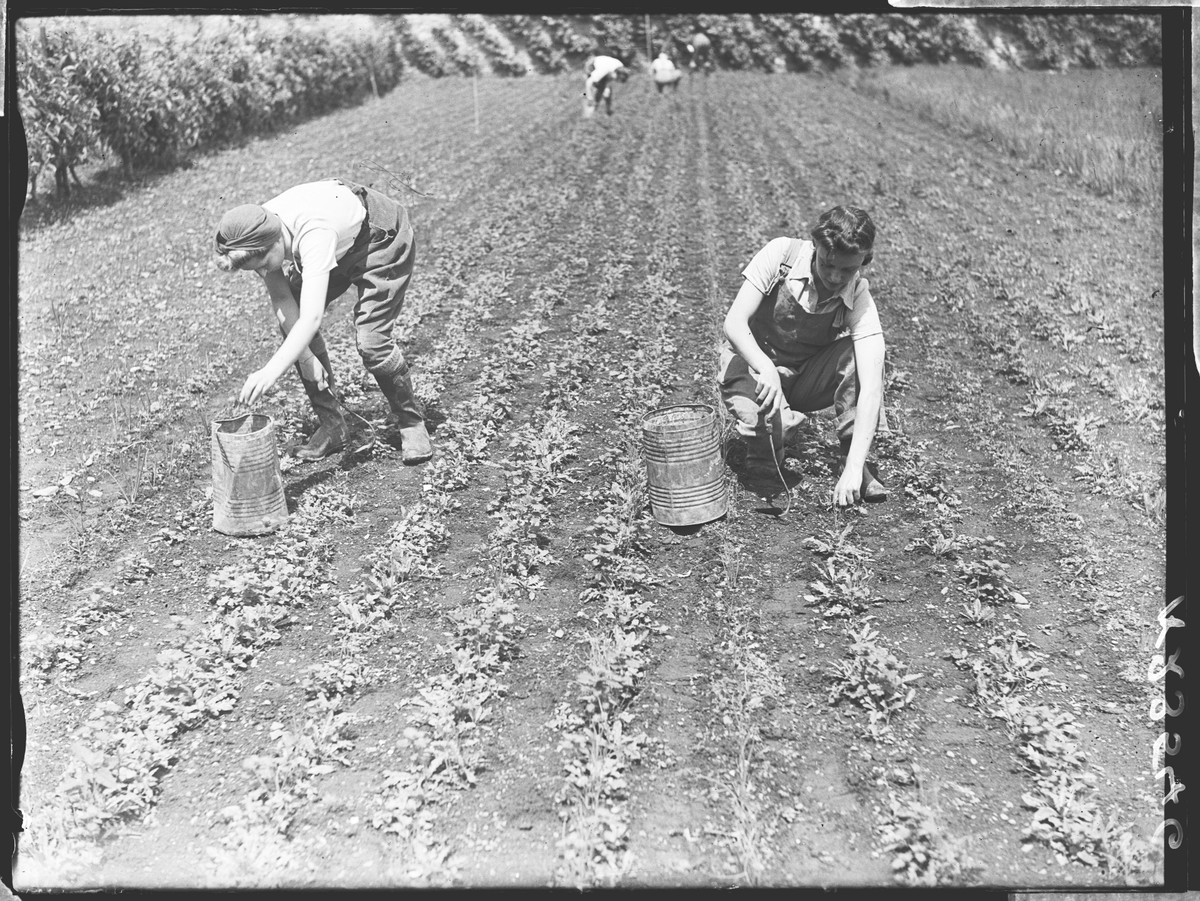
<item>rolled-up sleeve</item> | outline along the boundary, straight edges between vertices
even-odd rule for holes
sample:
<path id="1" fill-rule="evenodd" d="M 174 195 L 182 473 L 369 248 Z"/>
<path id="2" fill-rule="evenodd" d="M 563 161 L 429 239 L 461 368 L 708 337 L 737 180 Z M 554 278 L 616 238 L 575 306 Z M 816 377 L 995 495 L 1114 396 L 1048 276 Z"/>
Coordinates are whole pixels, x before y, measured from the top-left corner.
<path id="1" fill-rule="evenodd" d="M 742 272 L 745 279 L 764 294 L 768 291 L 778 272 L 780 264 L 784 261 L 791 240 L 786 237 L 779 237 L 771 240 L 756 254 Z"/>
<path id="2" fill-rule="evenodd" d="M 310 227 L 304 229 L 297 237 L 293 253 L 302 261 L 303 271 L 309 275 L 332 270 L 337 266 L 337 254 L 338 232 L 333 227 Z"/>
<path id="3" fill-rule="evenodd" d="M 883 333 L 876 305 L 870 292 L 868 279 L 860 278 L 855 288 L 853 309 L 850 314 L 847 324 L 850 336 L 854 341 Z"/>

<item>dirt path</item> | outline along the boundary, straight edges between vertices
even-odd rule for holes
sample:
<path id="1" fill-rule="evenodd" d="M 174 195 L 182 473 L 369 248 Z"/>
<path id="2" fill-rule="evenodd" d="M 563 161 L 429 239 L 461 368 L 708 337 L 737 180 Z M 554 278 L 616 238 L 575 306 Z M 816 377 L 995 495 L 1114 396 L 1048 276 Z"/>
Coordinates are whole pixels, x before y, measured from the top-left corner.
<path id="1" fill-rule="evenodd" d="M 22 597 L 30 736 L 24 885 L 875 885 L 879 884 L 1108 885 L 1153 879 L 1145 847 L 1162 811 L 1148 756 L 1155 734 L 1145 673 L 1163 593 L 1161 292 L 1161 243 L 1138 215 L 820 79 L 718 74 L 659 97 L 640 79 L 617 87 L 614 117 L 579 118 L 578 78 L 484 81 L 483 133 L 474 135 L 469 87 L 452 80 L 405 86 L 383 100 L 204 161 L 116 204 L 22 238 L 22 482 L 36 488 L 75 470 L 80 497 L 22 495 Z M 344 311 L 328 334 L 344 397 L 383 433 L 375 449 L 285 473 L 297 525 L 276 539 L 230 540 L 209 531 L 207 448 L 200 414 L 274 343 L 251 284 L 205 270 L 207 222 L 251 172 L 278 186 L 367 159 L 435 198 L 409 197 L 426 247 L 402 328 L 436 427 L 437 462 L 417 469 L 400 467 L 379 394 L 359 370 Z M 838 514 L 825 503 L 839 464 L 829 417 L 815 416 L 788 461 L 803 477 L 782 517 L 730 479 L 730 514 L 695 530 L 661 528 L 644 511 L 638 443 L 640 414 L 665 403 L 713 403 L 718 326 L 748 258 L 772 236 L 805 233 L 817 211 L 840 201 L 871 208 L 882 228 L 871 280 L 888 336 L 888 400 L 898 429 L 877 448 L 891 500 Z M 63 355 L 111 374 L 80 408 L 60 386 Z M 181 216 L 190 228 L 171 247 L 186 275 L 145 268 L 159 235 Z M 271 406 L 287 436 L 308 418 L 301 391 L 285 379 Z M 129 736 L 146 705 L 158 711 L 149 751 Z M 154 476 L 134 498 L 128 462 L 149 453 Z M 239 665 L 197 669 L 203 638 Z M 78 338 L 56 326 L 66 305 L 93 325 Z M 119 233 L 131 253 L 117 252 L 112 224 L 138 217 L 148 227 Z M 226 566 L 260 593 L 207 581 Z M 918 674 L 896 695 L 866 686 Z M 66 848 L 91 865 L 82 872 L 56 864 Z"/>

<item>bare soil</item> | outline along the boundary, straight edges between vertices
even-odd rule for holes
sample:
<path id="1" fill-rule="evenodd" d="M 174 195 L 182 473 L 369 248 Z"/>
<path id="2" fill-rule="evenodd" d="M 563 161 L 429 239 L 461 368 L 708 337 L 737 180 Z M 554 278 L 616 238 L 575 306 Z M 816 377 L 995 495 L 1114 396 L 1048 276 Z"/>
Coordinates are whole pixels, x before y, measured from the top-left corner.
<path id="1" fill-rule="evenodd" d="M 888 398 L 896 431 L 876 446 L 889 501 L 838 512 L 827 503 L 839 466 L 830 416 L 815 414 L 788 455 L 799 480 L 784 514 L 730 477 L 727 516 L 691 530 L 657 526 L 647 508 L 637 519 L 649 610 L 642 665 L 626 707 L 629 732 L 644 732 L 641 757 L 624 766 L 622 886 L 891 886 L 897 849 L 882 837 L 892 798 L 937 812 L 926 847 L 942 855 L 941 883 L 1033 888 L 1124 885 L 1128 873 L 1028 840 L 1035 775 L 1021 758 L 1019 737 L 980 700 L 967 661 L 988 659 L 990 638 L 1021 633 L 1047 673 L 1020 696 L 1069 716 L 1080 756 L 1068 770 L 1103 817 L 1149 843 L 1162 815 L 1161 787 L 1153 777 L 1150 663 L 1165 583 L 1161 213 L 1106 199 L 822 78 L 719 73 L 658 96 L 647 78 L 616 86 L 614 115 L 582 118 L 579 78 L 483 79 L 478 131 L 470 81 L 411 81 L 384 98 L 119 189 L 100 181 L 70 215 L 26 209 L 20 243 L 20 591 L 28 749 L 21 800 L 27 824 L 16 888 L 563 885 L 564 711 L 579 706 L 577 675 L 605 624 L 587 599 L 595 523 L 619 459 L 637 458 L 637 418 L 618 414 L 640 359 L 656 361 L 633 379 L 659 390 L 662 403 L 717 403 L 714 383 L 719 323 L 752 253 L 776 235 L 806 235 L 819 211 L 841 202 L 869 208 L 881 229 L 870 277 L 888 340 Z M 170 763 L 149 775 L 150 801 L 90 840 L 97 862 L 82 873 L 40 851 L 82 728 L 107 700 L 129 714 L 124 693 L 219 615 L 209 601 L 208 577 L 282 539 L 233 539 L 211 531 L 209 419 L 277 344 L 257 280 L 211 267 L 211 230 L 225 207 L 334 174 L 374 184 L 410 203 L 419 238 L 408 351 L 439 442 L 477 426 L 468 406 L 500 368 L 513 377 L 498 403 L 510 414 L 441 518 L 449 537 L 434 553 L 444 575 L 420 583 L 360 650 L 367 675 L 341 698 L 349 723 L 331 769 L 313 774 L 275 853 L 234 874 L 228 868 L 226 811 L 259 785 L 244 760 L 273 752 L 272 726 L 311 719 L 302 680 L 311 664 L 339 661 L 340 598 L 360 590 L 393 525 L 428 495 L 429 467 L 403 467 L 385 403 L 356 359 L 347 296 L 331 308 L 326 331 L 346 402 L 380 434 L 379 444 L 283 472 L 290 509 L 326 488 L 354 499 L 349 517 L 326 527 L 329 578 L 239 674 L 237 703 L 176 733 Z M 399 737 L 415 721 L 409 701 L 451 666 L 452 613 L 473 603 L 518 427 L 546 420 L 546 396 L 568 362 L 582 366 L 568 414 L 579 441 L 537 536 L 551 558 L 536 574 L 545 584 L 516 610 L 517 643 L 479 725 L 476 778 L 426 804 L 435 858 L 372 824 L 387 793 L 385 776 L 416 759 Z M 915 695 L 873 739 L 864 709 L 830 699 L 832 672 L 864 625 L 915 675 Z M 842 618 L 809 601 L 823 558 L 808 542 L 846 530 L 871 570 L 869 604 Z M 1001 601 L 982 625 L 963 615 L 973 598 L 955 564 L 998 557 L 1022 602 Z M 288 441 L 313 427 L 300 385 L 289 373 L 265 406 Z M 731 726 L 720 693 L 750 650 L 767 690 Z M 522 362 L 500 352 L 545 291 L 556 297 Z M 922 544 L 935 521 L 972 540 L 939 557 Z M 610 326 L 591 335 L 586 358 L 566 360 L 601 303 Z M 78 635 L 79 652 L 38 657 L 65 635 Z M 85 623 L 78 616 L 98 593 L 111 602 Z M 1162 876 L 1150 863 L 1127 880 L 1149 886 Z M 466 355 L 441 357 L 448 334 L 460 335 Z M 661 325 L 673 348 L 644 342 Z"/>

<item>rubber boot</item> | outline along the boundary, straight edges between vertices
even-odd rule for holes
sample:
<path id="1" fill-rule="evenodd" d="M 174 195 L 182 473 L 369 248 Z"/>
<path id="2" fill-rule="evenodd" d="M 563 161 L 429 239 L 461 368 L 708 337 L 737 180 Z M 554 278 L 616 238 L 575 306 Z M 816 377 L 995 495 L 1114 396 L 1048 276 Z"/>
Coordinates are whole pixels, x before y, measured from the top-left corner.
<path id="1" fill-rule="evenodd" d="M 800 480 L 797 475 L 784 467 L 784 447 L 779 438 L 779 428 L 773 428 L 774 435 L 748 434 L 739 429 L 746 447 L 746 454 L 739 480 L 745 489 L 764 497 L 772 497 L 789 489 Z"/>
<path id="2" fill-rule="evenodd" d="M 309 461 L 320 459 L 343 449 L 348 438 L 348 428 L 333 390 L 333 378 L 328 353 L 316 355 L 319 362 L 326 369 L 328 388 L 322 389 L 301 375 L 301 382 L 318 419 L 319 425 L 307 442 L 293 453 L 299 459 Z"/>
<path id="3" fill-rule="evenodd" d="M 414 396 L 410 377 L 406 369 L 391 376 L 375 373 L 375 377 L 400 425 L 402 462 L 409 465 L 425 462 L 433 456 L 433 449 L 425 424 L 423 411 Z"/>
<path id="4" fill-rule="evenodd" d="M 878 503 L 888 500 L 888 490 L 878 479 L 878 471 L 876 465 L 866 461 L 863 466 L 862 481 L 860 488 L 860 494 L 863 501 L 870 503 Z M 844 467 L 851 441 L 850 436 L 840 438 L 840 450 Z"/>

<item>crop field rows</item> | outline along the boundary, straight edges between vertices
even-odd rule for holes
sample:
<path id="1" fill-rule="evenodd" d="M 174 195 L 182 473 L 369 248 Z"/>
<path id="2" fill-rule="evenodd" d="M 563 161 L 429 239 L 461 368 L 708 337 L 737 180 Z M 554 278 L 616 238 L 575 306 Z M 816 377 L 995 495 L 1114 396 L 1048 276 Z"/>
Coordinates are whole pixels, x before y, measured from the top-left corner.
<path id="1" fill-rule="evenodd" d="M 643 82 L 618 86 L 614 116 L 581 119 L 577 79 L 480 80 L 482 133 L 474 134 L 469 84 L 430 81 L 221 155 L 22 239 L 22 448 L 58 446 L 22 469 L 24 670 L 30 741 L 19 887 L 99 885 L 1113 885 L 1154 882 L 1160 798 L 1150 755 L 1156 728 L 1147 673 L 1162 596 L 1163 511 L 1159 240 L 1119 200 L 1096 198 L 825 79 L 720 73 L 659 97 Z M 207 417 L 275 343 L 256 284 L 206 269 L 208 225 L 251 173 L 271 187 L 336 173 L 374 183 L 409 201 L 418 233 L 418 269 L 399 329 L 433 425 L 436 458 L 422 468 L 401 467 L 379 393 L 359 366 L 343 299 L 326 329 L 340 393 L 353 411 L 354 449 L 316 465 L 284 465 L 293 519 L 272 538 L 228 540 L 209 531 Z M 640 417 L 665 403 L 713 403 L 720 321 L 751 255 L 772 236 L 806 233 L 818 211 L 841 201 L 871 209 L 882 230 L 870 278 L 889 342 L 886 399 L 893 431 L 876 442 L 888 503 L 836 512 L 827 501 L 840 464 L 828 414 L 814 414 L 787 455 L 800 481 L 784 514 L 728 477 L 729 514 L 698 529 L 668 530 L 648 516 Z M 97 392 L 76 436 L 61 428 L 71 404 L 53 385 L 64 358 L 128 376 L 127 394 Z M 266 404 L 287 439 L 312 418 L 290 374 Z M 184 275 L 147 267 L 157 235 L 179 214 L 192 225 L 170 244 Z M 92 324 L 80 338 L 60 328 L 66 303 Z M 63 274 L 50 278 L 66 238 L 77 251 Z M 154 367 L 132 342 L 154 335 Z M 152 473 L 132 490 L 138 452 Z"/>

